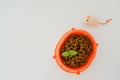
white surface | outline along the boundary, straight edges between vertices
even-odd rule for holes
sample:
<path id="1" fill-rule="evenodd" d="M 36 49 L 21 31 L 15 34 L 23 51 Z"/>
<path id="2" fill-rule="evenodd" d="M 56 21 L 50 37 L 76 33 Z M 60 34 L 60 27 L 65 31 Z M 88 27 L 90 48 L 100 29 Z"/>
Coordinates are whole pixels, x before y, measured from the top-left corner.
<path id="1" fill-rule="evenodd" d="M 120 35 L 119 37 L 120 31 L 120 4 L 119 6 L 120 1 L 118 0 L 32 0 L 34 1 L 28 0 L 0 0 L 0 80 L 120 80 Z M 59 68 L 55 61 L 54 61 L 52 57 L 54 52 L 54 49 L 57 43 L 60 38 L 66 31 L 70 30 L 74 25 L 77 28 L 84 29 L 92 34 L 96 40 L 99 44 L 96 57 L 88 69 L 79 75 L 70 74 L 65 72 Z M 104 26 L 97 27 L 91 28 L 93 27 L 88 27 L 82 24 L 82 19 L 87 15 L 92 15 L 97 17 L 101 20 L 103 21 L 108 18 L 112 17 L 113 21 L 107 25 L 103 27 Z"/>

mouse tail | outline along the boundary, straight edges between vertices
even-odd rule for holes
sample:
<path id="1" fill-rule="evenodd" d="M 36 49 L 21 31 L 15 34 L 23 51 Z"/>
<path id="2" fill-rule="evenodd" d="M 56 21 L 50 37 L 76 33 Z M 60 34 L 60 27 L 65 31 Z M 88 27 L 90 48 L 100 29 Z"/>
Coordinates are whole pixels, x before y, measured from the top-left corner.
<path id="1" fill-rule="evenodd" d="M 112 21 L 112 18 L 109 19 L 108 19 L 104 22 L 99 24 L 104 25 L 105 25 L 111 21 Z"/>

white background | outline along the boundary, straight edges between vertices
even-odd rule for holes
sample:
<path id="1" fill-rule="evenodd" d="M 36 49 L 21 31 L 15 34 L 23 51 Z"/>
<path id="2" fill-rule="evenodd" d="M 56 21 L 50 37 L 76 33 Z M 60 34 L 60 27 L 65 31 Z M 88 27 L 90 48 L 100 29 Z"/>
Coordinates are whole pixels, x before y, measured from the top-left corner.
<path id="1" fill-rule="evenodd" d="M 120 80 L 120 26 L 120 1 L 118 0 L 0 0 L 0 80 Z M 72 28 L 73 27 L 83 29 L 87 31 L 92 34 L 99 45 L 98 47 L 96 56 L 94 60 L 87 70 L 86 70 L 79 75 L 72 74 L 64 72 L 56 63 L 55 61 L 52 57 L 54 53 L 54 49 L 58 41 L 64 33 Z M 105 19 L 113 17 L 113 21 L 108 24 L 104 26 L 94 27 L 89 27 L 82 24 L 82 21 L 86 15 L 92 15 L 98 17 L 103 23 Z"/>

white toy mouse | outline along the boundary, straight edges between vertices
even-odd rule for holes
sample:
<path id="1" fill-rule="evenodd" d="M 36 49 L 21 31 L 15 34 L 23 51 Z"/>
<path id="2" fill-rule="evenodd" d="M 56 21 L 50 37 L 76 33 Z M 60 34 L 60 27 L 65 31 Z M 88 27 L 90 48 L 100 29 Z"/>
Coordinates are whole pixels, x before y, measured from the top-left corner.
<path id="1" fill-rule="evenodd" d="M 99 21 L 96 17 L 92 16 L 86 16 L 85 21 L 84 19 L 83 23 L 89 26 L 99 26 L 101 23 L 101 25 L 105 25 L 106 24 L 112 20 L 112 18 L 108 19 L 104 22 L 103 23 Z"/>

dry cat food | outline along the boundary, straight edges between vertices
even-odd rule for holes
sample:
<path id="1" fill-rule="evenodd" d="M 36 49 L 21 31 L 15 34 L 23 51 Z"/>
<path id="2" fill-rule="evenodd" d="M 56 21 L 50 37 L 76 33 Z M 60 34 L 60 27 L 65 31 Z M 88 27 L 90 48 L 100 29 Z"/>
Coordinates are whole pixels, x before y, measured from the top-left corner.
<path id="1" fill-rule="evenodd" d="M 73 68 L 77 68 L 85 64 L 89 55 L 90 55 L 91 52 L 92 54 L 92 41 L 88 38 L 90 37 L 80 34 L 82 35 L 72 34 L 67 41 L 66 41 L 61 49 L 61 54 L 63 63 L 68 66 Z"/>

